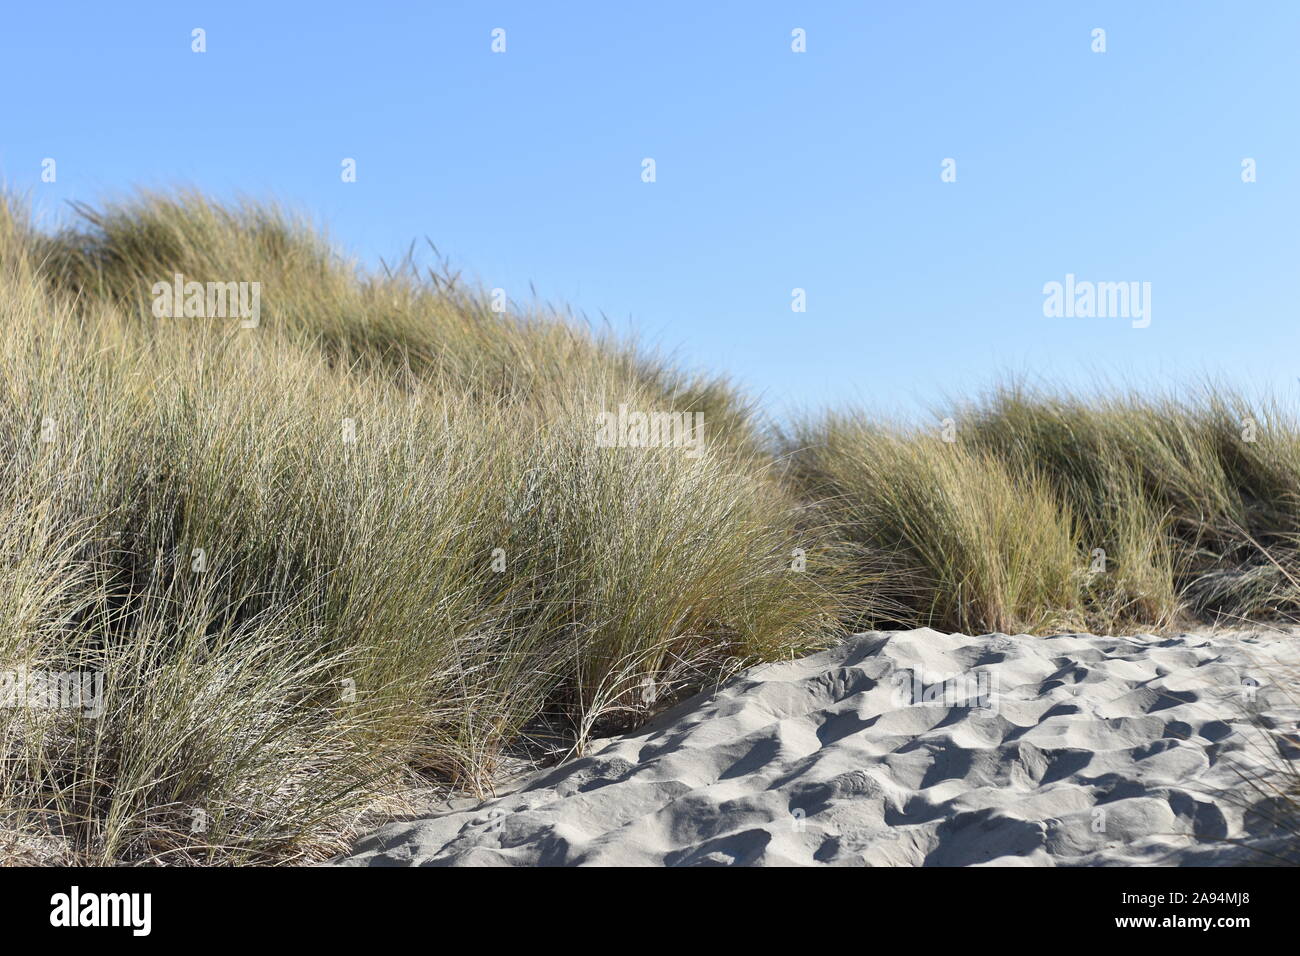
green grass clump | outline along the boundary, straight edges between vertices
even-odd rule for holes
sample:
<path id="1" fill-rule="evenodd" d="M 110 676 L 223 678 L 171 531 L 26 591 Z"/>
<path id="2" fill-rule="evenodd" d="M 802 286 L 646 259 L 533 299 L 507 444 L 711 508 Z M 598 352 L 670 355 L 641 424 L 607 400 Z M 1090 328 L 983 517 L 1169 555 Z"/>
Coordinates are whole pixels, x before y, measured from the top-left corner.
<path id="1" fill-rule="evenodd" d="M 52 234 L 34 228 L 18 202 L 0 206 L 0 677 L 12 689 L 15 675 L 88 674 L 103 682 L 102 713 L 33 706 L 0 707 L 0 856 L 73 862 L 276 863 L 324 858 L 417 779 L 485 793 L 505 760 L 542 737 L 579 752 L 591 736 L 636 723 L 679 693 L 714 682 L 745 663 L 788 655 L 832 641 L 847 626 L 929 626 L 971 632 L 1165 627 L 1189 618 L 1255 618 L 1300 611 L 1300 429 L 1287 410 L 1211 388 L 1182 398 L 1063 398 L 1013 386 L 954 411 L 952 435 L 836 412 L 770 436 L 751 405 L 723 378 L 693 373 L 552 309 L 500 303 L 444 266 L 361 270 L 307 223 L 266 204 L 217 204 L 197 194 L 145 194 L 92 209 Z M 180 273 L 187 282 L 261 282 L 261 324 L 243 329 L 238 318 L 158 318 L 152 288 Z M 628 409 L 704 415 L 701 447 L 601 447 L 598 415 Z"/>
<path id="2" fill-rule="evenodd" d="M 873 559 L 893 562 L 901 623 L 967 630 L 1042 630 L 1074 625 L 1099 630 L 1161 628 L 1191 620 L 1260 618 L 1295 612 L 1300 596 L 1294 584 L 1300 553 L 1300 428 L 1293 413 L 1277 402 L 1252 403 L 1237 392 L 1205 386 L 1177 398 L 1120 393 L 1088 398 L 1062 397 L 1015 384 L 955 410 L 947 442 L 939 429 L 883 425 L 864 414 L 832 414 L 799 423 L 783 437 L 795 482 Z"/>
<path id="3" fill-rule="evenodd" d="M 0 218 L 0 442 L 0 511 L 6 518 L 0 673 L 91 672 L 104 678 L 104 713 L 22 707 L 0 709 L 0 835 L 19 833 L 26 851 L 91 862 L 278 862 L 318 858 L 342 847 L 360 814 L 397 794 L 412 773 L 482 793 L 504 756 L 542 722 L 563 729 L 578 748 L 589 734 L 635 721 L 682 688 L 702 685 L 740 664 L 825 642 L 852 596 L 833 541 L 806 516 L 764 453 L 749 409 L 722 380 L 688 375 L 560 317 L 502 315 L 446 277 L 361 274 L 300 225 L 265 206 L 219 207 L 195 196 L 146 197 L 100 211 L 83 210 L 84 224 L 49 236 L 35 232 L 11 203 Z M 156 319 L 148 290 L 177 271 L 196 281 L 263 281 L 261 326 L 244 330 L 236 319 Z M 705 443 L 698 456 L 676 447 L 600 448 L 595 416 L 623 404 L 648 411 L 703 411 Z M 791 568 L 796 548 L 806 552 L 806 571 Z"/>
<path id="4" fill-rule="evenodd" d="M 1054 629 L 1078 623 L 1085 578 L 1078 565 L 1079 543 L 1072 516 L 1063 511 L 1045 479 L 1029 471 L 1013 475 L 1002 461 L 988 454 L 943 442 L 938 435 L 882 427 L 862 417 L 832 415 L 798 430 L 793 458 L 795 479 L 822 507 L 844 534 L 863 546 L 864 554 L 887 566 L 885 595 L 898 610 L 891 623 L 909 626 L 921 623 L 974 632 Z"/>

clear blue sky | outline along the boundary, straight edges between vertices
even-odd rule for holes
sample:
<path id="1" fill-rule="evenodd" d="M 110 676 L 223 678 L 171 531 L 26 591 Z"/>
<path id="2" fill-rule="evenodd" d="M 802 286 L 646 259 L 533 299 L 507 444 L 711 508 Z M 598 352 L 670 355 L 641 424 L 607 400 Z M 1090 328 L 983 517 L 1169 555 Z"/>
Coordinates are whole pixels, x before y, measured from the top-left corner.
<path id="1" fill-rule="evenodd" d="M 368 262 L 400 254 L 412 238 L 429 236 L 466 271 L 525 300 L 530 279 L 542 297 L 638 330 L 693 365 L 727 370 L 777 410 L 856 399 L 895 408 L 977 388 L 1001 372 L 1025 371 L 1072 386 L 1099 374 L 1166 382 L 1214 371 L 1233 381 L 1295 392 L 1300 257 L 1300 2 L 766 3 L 223 3 L 10 4 L 0 36 L 0 80 L 9 92 L 0 129 L 0 176 L 53 216 L 68 199 L 91 200 L 138 185 L 192 184 L 215 193 L 278 197 L 317 216 L 348 249 Z M 1126 319 L 1044 318 L 1042 285 L 1070 273 L 1087 280 L 1151 282 L 1151 327 L 1134 330 Z M 207 53 L 191 53 L 191 28 L 206 29 Z M 807 313 L 790 311 L 792 288 L 807 289 Z M 39 181 L 44 157 L 57 159 L 57 183 Z M 341 182 L 342 158 L 357 159 L 358 182 Z M 807 30 L 807 53 L 790 51 L 793 28 Z M 1257 160 L 1257 183 L 1240 181 L 1244 157 Z M 491 53 L 491 30 L 506 29 L 506 53 Z M 642 158 L 656 159 L 657 182 L 641 182 Z M 940 182 L 941 162 L 956 159 L 957 182 Z M 1095 27 L 1106 29 L 1106 53 L 1091 51 Z"/>

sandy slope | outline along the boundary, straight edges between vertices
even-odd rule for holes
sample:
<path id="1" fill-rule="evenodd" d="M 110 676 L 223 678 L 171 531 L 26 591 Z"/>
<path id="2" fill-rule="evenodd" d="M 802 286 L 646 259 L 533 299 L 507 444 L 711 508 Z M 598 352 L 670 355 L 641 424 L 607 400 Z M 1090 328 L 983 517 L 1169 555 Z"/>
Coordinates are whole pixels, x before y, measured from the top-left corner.
<path id="1" fill-rule="evenodd" d="M 950 635 L 924 630 L 859 635 L 839 647 L 804 659 L 752 668 L 713 694 L 694 697 L 635 734 L 605 742 L 593 754 L 526 779 L 518 790 L 470 809 L 388 826 L 360 842 L 343 865 L 713 864 L 1042 865 L 1256 862 L 1287 845 L 1270 821 L 1276 816 L 1247 783 L 1280 763 L 1279 750 L 1295 758 L 1297 707 L 1276 682 L 1295 666 L 1300 637 L 1248 633 L 1154 637 Z M 1247 718 L 1248 710 L 1275 729 L 1264 734 Z M 1242 680 L 1260 682 L 1253 705 Z"/>

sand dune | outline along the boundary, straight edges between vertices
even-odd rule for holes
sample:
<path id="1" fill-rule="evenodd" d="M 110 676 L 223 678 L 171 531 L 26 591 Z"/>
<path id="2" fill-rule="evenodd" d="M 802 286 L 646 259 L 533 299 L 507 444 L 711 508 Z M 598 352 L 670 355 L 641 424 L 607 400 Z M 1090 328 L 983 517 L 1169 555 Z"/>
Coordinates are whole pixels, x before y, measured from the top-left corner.
<path id="1" fill-rule="evenodd" d="M 1274 769 L 1295 756 L 1297 708 L 1278 678 L 1296 665 L 1296 637 L 1247 632 L 1153 637 L 949 635 L 923 630 L 863 634 L 813 657 L 752 668 L 717 691 L 685 702 L 635 733 L 601 743 L 590 755 L 528 777 L 515 791 L 466 810 L 388 826 L 358 843 L 342 865 L 1093 865 L 1254 863 L 1290 849 L 1250 781 L 1277 779 Z"/>

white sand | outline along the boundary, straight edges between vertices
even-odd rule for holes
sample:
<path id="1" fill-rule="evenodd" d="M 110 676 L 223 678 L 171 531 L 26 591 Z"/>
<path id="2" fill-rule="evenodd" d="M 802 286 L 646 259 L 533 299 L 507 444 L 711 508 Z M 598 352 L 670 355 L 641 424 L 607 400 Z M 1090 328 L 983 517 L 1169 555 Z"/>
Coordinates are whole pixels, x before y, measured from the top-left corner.
<path id="1" fill-rule="evenodd" d="M 594 753 L 527 778 L 516 791 L 468 809 L 386 826 L 335 862 L 345 865 L 817 865 L 1093 865 L 1254 863 L 1288 846 L 1247 780 L 1266 779 L 1296 753 L 1298 711 L 1281 678 L 1295 675 L 1300 637 L 1247 632 L 1154 637 L 950 635 L 924 630 L 858 635 L 839 647 L 807 658 L 750 669 L 717 692 L 688 700 L 634 734 L 597 743 Z M 916 705 L 908 671 L 927 684 L 963 677 L 957 696 Z M 1260 684 L 1252 704 L 1242 680 Z"/>

